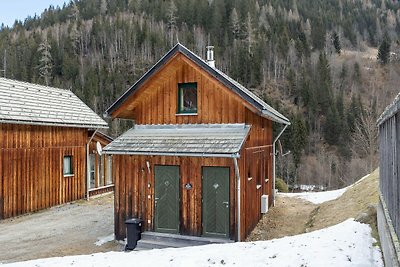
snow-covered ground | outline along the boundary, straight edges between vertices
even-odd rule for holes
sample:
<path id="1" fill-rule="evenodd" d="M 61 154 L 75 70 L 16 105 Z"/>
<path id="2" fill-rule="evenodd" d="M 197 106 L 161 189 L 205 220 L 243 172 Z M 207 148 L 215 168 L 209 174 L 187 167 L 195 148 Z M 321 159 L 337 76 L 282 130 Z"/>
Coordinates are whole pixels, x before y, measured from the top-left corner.
<path id="1" fill-rule="evenodd" d="M 359 183 L 364 179 L 370 175 L 366 175 L 353 184 L 347 187 L 341 189 L 329 191 L 319 192 L 315 192 L 293 193 L 278 193 L 278 195 L 286 197 L 294 197 L 306 200 L 315 204 L 320 204 L 324 202 L 336 199 L 343 195 L 346 191 L 346 190 Z"/>
<path id="2" fill-rule="evenodd" d="M 33 266 L 37 267 L 56 266 L 137 266 L 236 266 L 317 266 L 383 266 L 380 250 L 372 245 L 375 241 L 371 236 L 371 229 L 368 225 L 359 223 L 349 219 L 343 223 L 317 231 L 300 235 L 267 241 L 248 242 L 210 245 L 195 247 L 163 249 L 125 253 L 121 252 L 111 252 L 88 255 L 53 258 L 16 263 L 2 266 L 26 267 Z"/>

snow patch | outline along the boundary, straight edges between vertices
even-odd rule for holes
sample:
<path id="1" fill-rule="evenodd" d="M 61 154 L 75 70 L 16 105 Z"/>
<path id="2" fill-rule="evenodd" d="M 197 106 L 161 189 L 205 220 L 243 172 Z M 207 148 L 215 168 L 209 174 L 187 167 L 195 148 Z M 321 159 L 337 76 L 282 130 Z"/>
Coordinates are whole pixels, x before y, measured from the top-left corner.
<path id="1" fill-rule="evenodd" d="M 305 234 L 266 241 L 219 244 L 182 248 L 173 248 L 144 251 L 134 251 L 130 253 L 118 252 L 99 253 L 90 255 L 62 257 L 36 260 L 11 264 L 2 266 L 12 267 L 38 266 L 42 267 L 51 266 L 130 266 L 134 263 L 139 266 L 208 266 L 212 265 L 237 266 L 342 266 L 383 266 L 381 255 L 379 248 L 373 246 L 374 240 L 371 235 L 371 229 L 369 225 L 359 223 L 350 219 L 342 223 L 331 227 Z"/>
<path id="2" fill-rule="evenodd" d="M 97 246 L 102 246 L 104 244 L 114 240 L 114 234 L 111 234 L 111 235 L 103 237 L 99 237 L 95 243 L 93 243 Z"/>
<path id="3" fill-rule="evenodd" d="M 294 197 L 302 199 L 311 202 L 315 204 L 319 204 L 332 200 L 336 199 L 342 196 L 346 191 L 348 189 L 354 186 L 362 181 L 369 176 L 369 174 L 363 177 L 353 184 L 347 187 L 341 189 L 329 191 L 319 192 L 314 192 L 292 193 L 278 193 L 278 195 L 286 197 Z"/>

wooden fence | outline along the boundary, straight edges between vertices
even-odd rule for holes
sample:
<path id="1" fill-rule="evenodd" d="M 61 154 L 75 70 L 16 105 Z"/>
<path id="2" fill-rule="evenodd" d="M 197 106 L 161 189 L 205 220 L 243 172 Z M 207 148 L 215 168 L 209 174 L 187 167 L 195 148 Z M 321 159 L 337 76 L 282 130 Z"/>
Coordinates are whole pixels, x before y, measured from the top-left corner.
<path id="1" fill-rule="evenodd" d="M 400 206 L 400 133 L 400 99 L 399 96 L 392 105 L 388 107 L 378 120 L 379 130 L 380 160 L 380 188 L 383 200 L 386 204 L 389 215 L 393 225 L 394 230 L 397 236 L 400 237 L 400 214 L 399 210 Z"/>

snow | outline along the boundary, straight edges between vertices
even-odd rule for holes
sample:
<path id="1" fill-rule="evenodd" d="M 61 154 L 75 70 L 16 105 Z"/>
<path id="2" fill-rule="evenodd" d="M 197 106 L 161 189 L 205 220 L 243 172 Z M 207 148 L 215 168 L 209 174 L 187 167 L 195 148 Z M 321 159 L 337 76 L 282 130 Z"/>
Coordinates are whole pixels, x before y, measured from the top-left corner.
<path id="1" fill-rule="evenodd" d="M 324 202 L 336 199 L 340 197 L 347 189 L 348 188 L 344 188 L 342 189 L 329 191 L 319 192 L 313 192 L 293 193 L 277 193 L 280 195 L 286 197 L 294 197 L 306 200 L 315 204 L 320 204 Z"/>
<path id="2" fill-rule="evenodd" d="M 348 189 L 359 183 L 369 176 L 369 174 L 363 177 L 353 184 L 347 187 L 341 189 L 329 191 L 319 192 L 314 192 L 292 193 L 278 193 L 278 195 L 286 197 L 294 197 L 306 200 L 315 204 L 321 204 L 321 203 L 336 199 L 343 195 L 346 191 Z"/>
<path id="3" fill-rule="evenodd" d="M 132 266 L 133 262 L 136 266 L 209 266 L 213 265 L 222 266 L 315 266 L 383 266 L 380 250 L 373 246 L 374 240 L 371 235 L 371 228 L 367 225 L 350 219 L 342 223 L 331 227 L 301 235 L 266 241 L 218 244 L 194 247 L 161 249 L 155 250 L 126 252 L 111 252 L 88 255 L 62 257 L 36 260 L 10 264 L 1 267 L 26 267 L 33 266 L 37 267 L 56 266 Z"/>
<path id="4" fill-rule="evenodd" d="M 111 234 L 111 235 L 103 237 L 98 238 L 96 242 L 94 244 L 97 246 L 101 246 L 106 243 L 114 240 L 114 234 Z"/>

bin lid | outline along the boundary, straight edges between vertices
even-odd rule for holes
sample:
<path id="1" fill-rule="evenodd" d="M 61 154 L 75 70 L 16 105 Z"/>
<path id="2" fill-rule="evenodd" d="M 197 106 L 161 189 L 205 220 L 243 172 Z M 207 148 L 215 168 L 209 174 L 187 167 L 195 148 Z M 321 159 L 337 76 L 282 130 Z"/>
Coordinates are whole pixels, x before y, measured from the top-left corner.
<path id="1" fill-rule="evenodd" d="M 142 219 L 138 218 L 132 218 L 127 220 L 126 219 L 125 224 L 135 224 L 142 223 L 143 221 Z"/>

